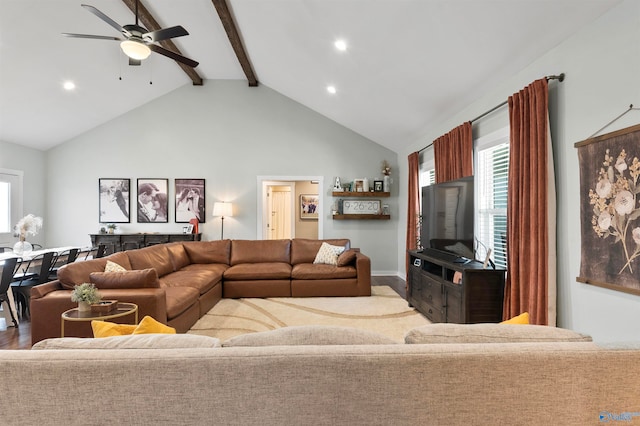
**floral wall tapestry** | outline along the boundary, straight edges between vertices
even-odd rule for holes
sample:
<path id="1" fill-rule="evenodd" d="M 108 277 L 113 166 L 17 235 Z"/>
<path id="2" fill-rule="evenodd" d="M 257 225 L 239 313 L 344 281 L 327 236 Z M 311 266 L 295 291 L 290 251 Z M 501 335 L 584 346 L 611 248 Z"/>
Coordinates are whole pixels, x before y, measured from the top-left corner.
<path id="1" fill-rule="evenodd" d="M 582 239 L 580 275 L 577 281 L 635 294 L 640 294 L 640 162 L 640 124 L 628 128 L 577 143 L 580 168 L 581 235 Z"/>

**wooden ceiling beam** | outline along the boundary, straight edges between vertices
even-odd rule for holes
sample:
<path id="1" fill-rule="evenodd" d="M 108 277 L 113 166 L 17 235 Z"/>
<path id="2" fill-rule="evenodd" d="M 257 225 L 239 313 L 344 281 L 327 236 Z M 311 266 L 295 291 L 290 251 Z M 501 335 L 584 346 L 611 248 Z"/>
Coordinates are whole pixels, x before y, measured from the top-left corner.
<path id="1" fill-rule="evenodd" d="M 144 6 L 141 2 L 138 2 L 138 18 L 142 26 L 149 31 L 155 31 L 162 28 L 152 15 Z M 175 61 L 189 77 L 192 81 L 194 85 L 203 85 L 203 80 L 195 70 L 195 69 L 187 65 L 177 61 Z M 169 40 L 162 40 L 158 43 L 166 49 L 170 50 L 182 56 L 185 56 L 178 48 L 172 40 L 168 39 Z M 122 0 L 125 5 L 130 9 L 135 17 L 136 5 L 136 0 Z"/>
<path id="2" fill-rule="evenodd" d="M 258 81 L 244 47 L 232 14 L 228 7 L 226 0 L 211 0 L 214 6 L 226 32 L 233 49 L 238 59 L 248 81 L 249 86 L 253 87 L 258 86 Z"/>

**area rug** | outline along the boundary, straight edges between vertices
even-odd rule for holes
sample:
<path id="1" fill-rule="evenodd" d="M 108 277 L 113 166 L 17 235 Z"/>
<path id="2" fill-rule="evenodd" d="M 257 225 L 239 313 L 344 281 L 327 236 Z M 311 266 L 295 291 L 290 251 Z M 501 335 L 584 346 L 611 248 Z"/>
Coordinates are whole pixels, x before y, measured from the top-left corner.
<path id="1" fill-rule="evenodd" d="M 222 299 L 190 329 L 188 333 L 217 337 L 223 341 L 240 334 L 272 330 L 285 326 L 322 325 L 353 327 L 377 332 L 402 342 L 406 332 L 412 328 L 431 323 L 413 308 L 392 289 L 387 286 L 373 286 L 371 297 L 322 297 L 300 298 L 264 298 Z"/>

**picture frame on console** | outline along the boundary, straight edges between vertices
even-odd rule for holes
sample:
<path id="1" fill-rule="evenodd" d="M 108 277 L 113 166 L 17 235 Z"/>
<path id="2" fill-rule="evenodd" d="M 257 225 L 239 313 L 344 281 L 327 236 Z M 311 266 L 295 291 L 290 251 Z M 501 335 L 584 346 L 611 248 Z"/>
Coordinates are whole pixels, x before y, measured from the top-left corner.
<path id="1" fill-rule="evenodd" d="M 316 194 L 301 194 L 299 206 L 300 210 L 300 220 L 318 220 L 319 202 L 319 196 Z"/>
<path id="2" fill-rule="evenodd" d="M 137 223 L 168 223 L 168 179 L 149 179 L 137 179 Z"/>
<path id="3" fill-rule="evenodd" d="M 206 223 L 206 206 L 205 179 L 175 179 L 175 223 L 188 223 L 194 218 L 198 220 L 198 223 Z"/>
<path id="4" fill-rule="evenodd" d="M 99 178 L 99 223 L 130 223 L 130 179 L 126 178 Z"/>
<path id="5" fill-rule="evenodd" d="M 383 181 L 381 180 L 374 180 L 374 192 L 383 192 Z"/>

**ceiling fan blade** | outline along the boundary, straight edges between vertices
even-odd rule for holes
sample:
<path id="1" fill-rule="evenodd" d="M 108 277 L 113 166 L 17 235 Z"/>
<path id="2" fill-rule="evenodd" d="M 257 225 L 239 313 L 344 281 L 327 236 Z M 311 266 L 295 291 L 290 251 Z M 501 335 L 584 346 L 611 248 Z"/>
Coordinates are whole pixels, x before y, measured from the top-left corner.
<path id="1" fill-rule="evenodd" d="M 140 66 L 142 61 L 137 59 L 129 58 L 129 65 L 132 66 Z"/>
<path id="2" fill-rule="evenodd" d="M 153 51 L 160 54 L 180 62 L 184 64 L 194 68 L 198 66 L 200 63 L 190 59 L 171 51 L 154 44 L 149 44 L 148 47 Z"/>
<path id="3" fill-rule="evenodd" d="M 151 42 L 155 42 L 172 38 L 184 36 L 189 35 L 186 29 L 181 26 L 173 26 L 175 27 L 166 28 L 154 31 L 149 32 L 141 36 L 145 39 L 150 38 Z"/>
<path id="4" fill-rule="evenodd" d="M 97 39 L 110 40 L 120 41 L 124 39 L 122 39 L 117 37 L 107 36 L 93 35 L 81 34 L 67 33 L 63 33 L 61 34 L 68 37 L 79 38 Z"/>
<path id="5" fill-rule="evenodd" d="M 122 26 L 117 23 L 114 21 L 109 17 L 93 6 L 85 4 L 81 4 L 81 6 L 98 17 L 121 33 L 123 30 Z"/>

